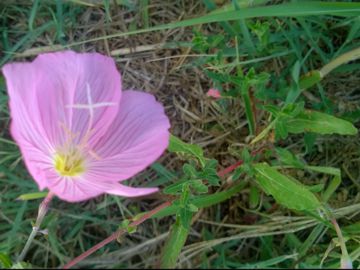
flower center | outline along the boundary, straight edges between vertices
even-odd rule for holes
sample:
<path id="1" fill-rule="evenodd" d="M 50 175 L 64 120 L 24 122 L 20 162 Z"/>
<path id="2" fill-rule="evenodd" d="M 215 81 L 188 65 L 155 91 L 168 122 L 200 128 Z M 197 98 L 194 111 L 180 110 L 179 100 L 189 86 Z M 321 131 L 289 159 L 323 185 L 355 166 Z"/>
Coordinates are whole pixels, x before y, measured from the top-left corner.
<path id="1" fill-rule="evenodd" d="M 61 153 L 57 153 L 55 156 L 54 161 L 55 168 L 58 173 L 62 176 L 75 176 L 80 174 L 84 172 L 85 170 L 84 163 L 84 159 L 81 154 L 77 151 L 76 150 L 72 150 L 65 154 Z"/>

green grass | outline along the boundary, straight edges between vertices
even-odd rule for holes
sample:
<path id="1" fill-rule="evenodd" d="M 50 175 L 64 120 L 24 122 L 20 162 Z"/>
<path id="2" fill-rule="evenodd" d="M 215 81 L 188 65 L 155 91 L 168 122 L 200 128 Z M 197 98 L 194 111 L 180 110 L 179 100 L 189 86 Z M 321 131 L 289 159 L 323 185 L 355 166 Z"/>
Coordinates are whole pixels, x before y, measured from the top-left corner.
<path id="1" fill-rule="evenodd" d="M 241 159 L 245 160 L 245 165 L 221 179 L 221 186 L 208 186 L 210 194 L 191 193 L 189 202 L 184 203 L 186 209 L 190 204 L 200 209 L 198 213 L 192 213 L 193 221 L 185 234 L 180 221 L 183 214 L 178 205 L 172 205 L 138 227 L 136 232 L 111 243 L 79 264 L 80 267 L 104 268 L 145 268 L 158 266 L 164 253 L 163 265 L 202 268 L 298 268 L 339 267 L 341 254 L 338 236 L 324 216 L 329 209 L 343 230 L 346 246 L 355 267 L 359 266 L 359 181 L 360 149 L 359 136 L 324 135 L 309 133 L 305 125 L 300 134 L 291 134 L 292 128 L 276 124 L 286 117 L 298 117 L 294 109 L 284 106 L 294 104 L 346 119 L 359 128 L 360 97 L 357 90 L 360 80 L 359 61 L 345 62 L 325 76 L 303 88 L 307 72 L 320 70 L 334 59 L 360 46 L 360 4 L 355 1 L 250 1 L 226 1 L 221 8 L 213 0 L 195 1 L 140 1 L 139 5 L 127 1 L 36 1 L 20 4 L 0 4 L 0 67 L 11 61 L 29 60 L 42 51 L 57 49 L 73 49 L 79 51 L 96 51 L 107 54 L 117 49 L 156 44 L 160 39 L 165 49 L 113 56 L 118 63 L 127 85 L 155 93 L 165 105 L 172 122 L 172 133 L 187 142 L 204 144 L 204 157 L 217 159 L 222 169 Z M 160 196 L 143 200 L 133 200 L 112 196 L 103 196 L 83 203 L 71 204 L 55 199 L 42 225 L 49 232 L 36 238 L 25 261 L 37 267 L 59 267 L 93 246 L 117 230 L 122 221 L 152 209 L 168 197 Z M 35 221 L 40 199 L 18 200 L 21 195 L 38 192 L 38 188 L 23 164 L 20 153 L 9 132 L 10 120 L 5 80 L 0 76 L 0 265 L 6 266 L 9 260 L 15 262 L 31 230 L 31 223 Z M 257 178 L 252 163 L 266 162 L 286 176 L 285 183 L 291 177 L 310 188 L 311 200 L 321 203 L 327 210 L 321 214 L 296 207 L 301 201 L 292 201 L 290 191 L 282 190 L 283 199 L 273 200 L 279 197 L 276 184 L 266 188 Z M 189 155 L 167 153 L 166 157 L 132 180 L 134 184 L 167 187 L 190 173 L 182 169 L 183 163 L 190 163 L 200 174 L 206 161 L 196 164 Z M 225 98 L 215 101 L 204 95 L 209 88 L 218 88 Z M 177 248 L 171 253 L 166 253 L 167 234 L 173 226 L 175 232 L 167 243 Z M 275 147 L 286 149 L 295 156 L 279 155 Z M 251 157 L 243 151 L 244 147 L 250 151 L 267 149 Z M 268 127 L 256 144 L 249 143 Z M 327 132 L 345 134 L 336 127 Z M 40 198 L 45 194 L 31 195 Z M 182 235 L 176 240 L 176 232 Z M 160 72 L 156 69 L 160 61 Z"/>

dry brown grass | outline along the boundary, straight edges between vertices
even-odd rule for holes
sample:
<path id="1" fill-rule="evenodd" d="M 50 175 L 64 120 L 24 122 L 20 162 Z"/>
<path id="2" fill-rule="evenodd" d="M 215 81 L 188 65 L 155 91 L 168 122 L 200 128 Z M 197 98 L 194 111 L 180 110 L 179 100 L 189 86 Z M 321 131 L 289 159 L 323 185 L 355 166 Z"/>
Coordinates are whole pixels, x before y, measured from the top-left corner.
<path id="1" fill-rule="evenodd" d="M 200 69 L 187 65 L 195 58 L 204 56 L 197 55 L 187 47 L 178 46 L 167 48 L 170 43 L 190 42 L 194 34 L 190 28 L 181 28 L 173 30 L 159 31 L 122 38 L 103 39 L 78 45 L 71 49 L 83 52 L 97 52 L 111 56 L 115 59 L 122 75 L 123 89 L 134 89 L 151 93 L 164 105 L 171 122 L 171 133 L 190 143 L 195 143 L 203 147 L 207 157 L 218 159 L 220 168 L 234 163 L 238 158 L 236 152 L 249 140 L 243 103 L 237 99 L 223 104 L 206 96 L 206 92 L 213 85 Z M 68 17 L 65 22 L 65 45 L 129 31 L 133 27 L 142 28 L 146 25 L 140 12 L 131 11 L 127 8 L 112 3 L 110 11 L 110 21 L 100 1 L 89 1 L 93 6 L 81 6 L 80 1 L 66 1 L 82 10 L 72 23 Z M 84 264 L 108 267 L 125 262 L 133 267 L 151 267 L 156 264 L 169 225 L 174 220 L 167 218 L 160 221 L 151 222 L 145 227 L 140 227 L 137 234 L 125 237 L 116 251 L 110 251 L 89 260 Z M 206 229 L 217 237 L 225 237 L 241 232 L 241 228 L 226 229 L 220 224 L 254 224 L 262 214 L 255 210 L 248 210 L 249 189 L 247 187 L 237 196 L 222 204 L 200 211 L 190 235 L 189 244 L 201 241 L 201 231 Z M 342 138 L 325 139 L 318 143 L 318 152 L 308 159 L 313 164 L 340 167 L 345 171 L 347 180 L 352 193 L 360 189 L 359 140 Z M 154 0 L 149 6 L 149 25 L 153 26 L 200 15 L 206 11 L 201 1 L 191 0 Z M 350 75 L 343 78 L 336 77 L 327 79 L 327 88 L 332 98 L 339 100 L 340 106 L 359 108 L 359 74 Z M 15 55 L 16 60 L 28 60 L 42 52 L 65 49 L 63 45 L 53 45 L 56 33 L 52 31 L 44 34 L 26 43 Z M 28 18 L 25 13 L 14 10 L 8 13 L 8 23 L 12 25 L 11 42 L 16 43 L 22 35 L 28 31 Z M 244 239 L 239 247 L 232 249 L 236 255 L 241 251 L 242 258 L 248 258 L 257 253 L 259 244 L 256 239 Z M 358 194 L 350 194 L 344 187 L 332 204 L 337 207 L 358 203 L 360 199 Z M 158 161 L 171 171 L 179 171 L 184 162 L 168 152 Z M 88 225 L 84 231 L 83 237 L 94 238 L 94 243 L 107 236 L 108 231 L 96 226 Z M 124 201 L 123 206 L 135 213 L 140 210 L 149 210 L 159 203 L 157 197 L 140 202 L 138 208 L 131 209 L 133 200 Z M 278 59 L 267 63 L 267 68 L 280 74 L 281 68 L 287 64 Z M 98 209 L 98 204 L 104 202 L 102 197 L 80 206 L 87 210 L 94 211 Z M 153 180 L 158 176 L 150 170 L 139 175 L 136 181 Z M 188 260 L 183 258 L 183 267 L 200 266 L 199 258 L 193 258 Z M 35 19 L 36 26 L 45 23 L 50 16 L 43 6 L 39 12 L 48 14 Z M 282 217 L 287 210 L 274 208 L 267 218 Z M 295 149 L 301 149 L 304 143 L 295 137 L 287 142 Z M 11 1 L 25 9 L 31 8 L 28 1 Z M 52 210 L 60 212 L 68 206 L 60 204 Z M 118 213 L 117 205 L 109 207 L 111 213 Z M 265 124 L 266 114 L 258 118 L 260 124 Z M 1 129 L 8 124 L 8 120 L 0 122 Z M 316 175 L 306 176 L 311 184 Z M 319 96 L 315 93 L 309 93 L 308 98 Z M 119 222 L 123 217 L 115 217 L 114 222 Z M 346 89 L 355 89 L 347 93 L 344 87 L 346 82 Z M 215 219 L 217 224 L 207 224 Z M 125 216 L 129 216 L 131 212 L 125 212 Z M 54 259 L 53 265 L 59 263 Z M 282 237 L 276 241 L 281 242 Z"/>

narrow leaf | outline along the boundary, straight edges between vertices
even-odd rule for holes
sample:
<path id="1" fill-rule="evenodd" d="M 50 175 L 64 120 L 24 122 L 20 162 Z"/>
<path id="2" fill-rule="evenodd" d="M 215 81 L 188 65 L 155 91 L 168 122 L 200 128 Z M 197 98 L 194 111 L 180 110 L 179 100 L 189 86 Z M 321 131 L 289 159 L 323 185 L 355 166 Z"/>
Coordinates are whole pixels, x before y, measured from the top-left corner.
<path id="1" fill-rule="evenodd" d="M 138 34 L 161 30 L 170 29 L 208 23 L 230 21 L 250 18 L 279 17 L 293 17 L 316 16 L 324 15 L 349 16 L 357 16 L 360 10 L 360 3 L 328 2 L 330 3 L 319 1 L 303 1 L 300 9 L 298 3 L 290 3 L 239 9 L 241 10 L 216 10 L 206 15 L 199 17 L 172 23 L 159 25 L 154 27 L 132 31 L 128 31 L 105 36 L 98 37 L 91 39 L 87 39 L 83 41 L 68 44 L 67 47 L 71 47 L 86 43 L 118 37 L 123 37 Z"/>
<path id="2" fill-rule="evenodd" d="M 307 187 L 291 177 L 282 174 L 272 167 L 265 163 L 254 164 L 254 168 L 256 172 L 256 178 L 258 182 L 265 192 L 273 196 L 277 202 L 291 209 L 298 210 L 313 210 L 319 208 L 321 205 L 319 201 L 314 194 L 307 189 Z"/>
<path id="3" fill-rule="evenodd" d="M 329 134 L 352 135 L 356 135 L 358 131 L 353 124 L 347 121 L 327 114 L 315 111 L 307 110 L 303 112 L 292 118 L 288 118 L 284 119 L 284 123 L 289 133 L 293 133 L 312 132 L 322 134 Z"/>
<path id="4" fill-rule="evenodd" d="M 48 193 L 49 192 L 38 192 L 34 193 L 29 193 L 20 195 L 17 199 L 18 200 L 32 200 L 36 199 L 45 198 Z"/>
<path id="5" fill-rule="evenodd" d="M 163 254 L 161 260 L 160 268 L 162 269 L 166 269 L 175 268 L 177 260 L 182 249 L 185 243 L 190 230 L 190 226 L 184 227 L 181 223 L 178 217 L 176 221 L 173 225 L 171 229 L 170 234 L 163 249 Z"/>
<path id="6" fill-rule="evenodd" d="M 192 144 L 189 144 L 184 142 L 178 138 L 172 135 L 170 137 L 170 143 L 168 149 L 171 152 L 182 154 L 189 155 L 199 160 L 200 164 L 204 167 L 206 162 L 203 153 L 203 151 L 200 146 Z"/>

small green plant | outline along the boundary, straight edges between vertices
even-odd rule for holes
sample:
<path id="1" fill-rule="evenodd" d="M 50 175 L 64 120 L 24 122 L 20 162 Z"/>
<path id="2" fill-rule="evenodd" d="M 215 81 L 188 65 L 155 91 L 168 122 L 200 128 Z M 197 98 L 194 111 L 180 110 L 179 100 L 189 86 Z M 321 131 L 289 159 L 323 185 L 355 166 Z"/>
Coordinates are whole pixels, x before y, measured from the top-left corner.
<path id="1" fill-rule="evenodd" d="M 9 134 L 10 116 L 4 78 L 0 75 L 0 186 L 2 191 L 0 201 L 0 268 L 61 267 L 70 268 L 82 262 L 78 267 L 115 268 L 180 268 L 359 268 L 359 170 L 359 133 L 360 110 L 358 94 L 360 46 L 360 4 L 355 1 L 292 1 L 251 0 L 156 1 L 45 1 L 35 0 L 29 3 L 0 3 L 1 67 L 11 60 L 30 58 L 44 52 L 73 49 L 80 52 L 99 51 L 114 58 L 119 66 L 132 67 L 123 76 L 131 86 L 146 85 L 146 91 L 157 93 L 174 119 L 168 152 L 164 164 L 156 163 L 142 176 L 150 187 L 161 186 L 161 193 L 140 203 L 108 195 L 87 203 L 70 206 L 58 202 L 44 219 L 44 231 L 35 224 L 29 212 L 36 213 L 39 199 L 48 196 L 48 192 L 38 192 L 21 162 L 21 154 Z M 28 256 L 21 254 L 31 223 L 37 234 Z M 158 73 L 151 63 L 165 61 Z M 141 72 L 133 72 L 132 66 L 138 59 Z M 178 94 L 186 105 L 174 104 Z M 188 123 L 181 113 L 195 117 Z M 194 75 L 195 79 L 189 83 L 184 76 Z M 193 135 L 199 139 L 199 145 L 190 141 Z M 199 115 L 190 110 L 201 106 Z M 190 135 L 185 131 L 189 127 L 195 127 Z M 209 89 L 213 90 L 214 96 L 204 94 Z M 177 81 L 166 82 L 173 75 Z M 93 260 L 84 260 L 92 254 Z"/>

